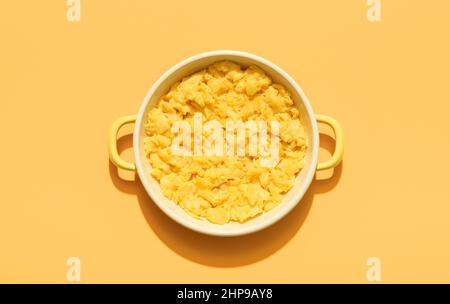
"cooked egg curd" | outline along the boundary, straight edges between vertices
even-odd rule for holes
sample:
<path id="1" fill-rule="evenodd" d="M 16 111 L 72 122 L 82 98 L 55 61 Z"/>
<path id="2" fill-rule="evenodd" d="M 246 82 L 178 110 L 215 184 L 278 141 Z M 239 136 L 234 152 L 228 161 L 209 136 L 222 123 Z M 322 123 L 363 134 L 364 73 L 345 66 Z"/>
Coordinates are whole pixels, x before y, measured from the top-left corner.
<path id="1" fill-rule="evenodd" d="M 285 195 L 292 187 L 297 174 L 303 167 L 308 143 L 308 139 L 301 120 L 300 114 L 293 102 L 290 93 L 282 86 L 273 82 L 262 70 L 255 66 L 243 67 L 230 61 L 222 61 L 214 64 L 181 80 L 173 85 L 167 94 L 161 97 L 156 106 L 149 111 L 145 128 L 147 136 L 144 141 L 146 155 L 152 167 L 151 174 L 159 182 L 162 192 L 166 197 L 175 202 L 190 215 L 217 224 L 223 224 L 233 221 L 242 223 L 272 209 L 280 203 Z M 175 155 L 170 147 L 176 135 L 171 130 L 176 121 L 187 121 L 192 127 L 195 113 L 201 113 L 204 121 L 218 120 L 223 126 L 228 121 L 277 121 L 279 125 L 279 136 L 278 163 L 273 167 L 265 167 L 261 165 L 259 156 L 230 156 L 224 152 L 223 156 Z M 205 139 L 208 135 L 204 130 L 201 136 Z"/>

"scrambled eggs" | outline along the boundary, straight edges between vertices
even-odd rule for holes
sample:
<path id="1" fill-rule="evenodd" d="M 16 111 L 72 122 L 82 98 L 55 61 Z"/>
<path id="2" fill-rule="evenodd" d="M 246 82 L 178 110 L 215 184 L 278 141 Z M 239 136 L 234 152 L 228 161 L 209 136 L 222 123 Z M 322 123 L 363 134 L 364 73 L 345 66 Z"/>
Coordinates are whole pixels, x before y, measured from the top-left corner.
<path id="1" fill-rule="evenodd" d="M 158 102 L 155 108 L 149 111 L 146 126 L 145 151 L 152 168 L 151 174 L 159 182 L 164 195 L 175 202 L 193 217 L 206 219 L 215 224 L 224 224 L 231 221 L 244 222 L 257 216 L 275 207 L 292 187 L 297 173 L 302 169 L 308 143 L 307 137 L 300 119 L 300 115 L 292 100 L 289 92 L 282 86 L 273 82 L 262 70 L 255 66 L 244 68 L 234 62 L 225 61 L 214 64 L 175 83 L 168 92 Z M 172 154 L 171 145 L 175 135 L 170 130 L 175 121 L 188 121 L 192 126 L 194 113 L 202 113 L 204 121 L 217 120 L 223 123 L 228 120 L 279 121 L 279 161 L 274 168 L 261 167 L 257 157 L 243 156 L 180 156 Z"/>

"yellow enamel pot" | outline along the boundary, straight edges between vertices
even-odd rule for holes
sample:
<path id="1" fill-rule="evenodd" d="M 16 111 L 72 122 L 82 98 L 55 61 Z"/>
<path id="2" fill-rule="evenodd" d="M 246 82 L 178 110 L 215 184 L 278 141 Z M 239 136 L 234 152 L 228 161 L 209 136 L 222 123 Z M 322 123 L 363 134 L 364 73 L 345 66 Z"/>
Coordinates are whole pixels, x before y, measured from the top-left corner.
<path id="1" fill-rule="evenodd" d="M 299 203 L 309 187 L 317 170 L 322 170 L 334 168 L 340 163 L 343 157 L 343 131 L 338 121 L 329 116 L 314 114 L 308 99 L 298 84 L 282 69 L 265 59 L 252 54 L 238 51 L 222 50 L 202 53 L 189 58 L 179 63 L 164 73 L 152 87 L 146 96 L 137 115 L 130 115 L 121 117 L 114 121 L 110 129 L 108 147 L 110 160 L 120 169 L 136 171 L 142 183 L 148 194 L 158 207 L 171 218 L 180 224 L 188 228 L 201 233 L 218 236 L 236 236 L 256 232 L 273 224 L 282 218 L 288 213 Z M 293 188 L 289 191 L 282 202 L 271 210 L 253 219 L 243 223 L 232 222 L 224 225 L 217 225 L 205 220 L 197 219 L 189 215 L 174 202 L 168 199 L 162 194 L 159 184 L 150 174 L 151 167 L 145 156 L 143 141 L 145 134 L 144 126 L 148 111 L 154 107 L 161 96 L 169 90 L 172 84 L 186 76 L 221 60 L 228 60 L 233 61 L 243 66 L 256 65 L 262 69 L 276 82 L 281 84 L 291 92 L 293 101 L 299 110 L 309 139 L 309 144 L 304 167 L 296 178 Z M 318 123 L 328 124 L 334 132 L 336 141 L 335 150 L 331 158 L 327 162 L 318 163 L 319 141 Z M 133 136 L 134 164 L 120 158 L 116 144 L 118 132 L 123 125 L 135 123 Z"/>

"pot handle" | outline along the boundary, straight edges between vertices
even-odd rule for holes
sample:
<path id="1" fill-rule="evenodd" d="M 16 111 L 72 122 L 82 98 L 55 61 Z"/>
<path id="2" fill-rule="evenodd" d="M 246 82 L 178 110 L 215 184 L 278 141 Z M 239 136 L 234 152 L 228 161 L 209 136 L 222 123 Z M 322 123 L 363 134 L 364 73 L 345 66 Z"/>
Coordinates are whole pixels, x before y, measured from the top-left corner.
<path id="1" fill-rule="evenodd" d="M 129 116 L 124 116 L 117 119 L 113 122 L 109 130 L 108 147 L 109 157 L 113 164 L 119 168 L 126 170 L 132 171 L 136 170 L 135 164 L 123 160 L 120 156 L 117 147 L 117 134 L 121 127 L 125 125 L 130 123 L 134 123 L 136 119 L 136 115 L 127 115 Z"/>
<path id="2" fill-rule="evenodd" d="M 324 162 L 318 163 L 317 168 L 318 171 L 327 169 L 334 168 L 339 165 L 343 158 L 344 148 L 344 141 L 343 130 L 341 126 L 337 120 L 331 117 L 324 115 L 316 115 L 317 122 L 326 124 L 331 127 L 335 135 L 335 150 L 331 158 Z"/>

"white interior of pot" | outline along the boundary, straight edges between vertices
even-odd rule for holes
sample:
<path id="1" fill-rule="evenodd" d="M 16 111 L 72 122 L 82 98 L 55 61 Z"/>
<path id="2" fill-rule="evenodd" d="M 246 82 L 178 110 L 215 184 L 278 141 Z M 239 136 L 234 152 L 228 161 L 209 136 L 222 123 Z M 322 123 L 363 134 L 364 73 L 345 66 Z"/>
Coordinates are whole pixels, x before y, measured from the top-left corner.
<path id="1" fill-rule="evenodd" d="M 239 235 L 258 230 L 279 218 L 291 210 L 297 203 L 309 186 L 315 171 L 317 160 L 318 139 L 316 125 L 315 121 L 311 121 L 302 98 L 290 81 L 281 75 L 273 68 L 252 58 L 243 57 L 240 55 L 224 55 L 218 54 L 218 55 L 197 59 L 180 67 L 168 77 L 163 80 L 154 92 L 142 114 L 142 118 L 137 120 L 141 124 L 136 126 L 139 135 L 138 153 L 139 161 L 136 162 L 140 175 L 142 183 L 157 204 L 171 217 L 182 224 L 200 232 L 219 235 Z M 261 215 L 244 223 L 239 223 L 233 222 L 223 225 L 217 225 L 204 220 L 195 219 L 189 215 L 174 202 L 164 197 L 160 189 L 159 184 L 150 174 L 151 167 L 145 156 L 143 141 L 145 134 L 144 126 L 148 111 L 155 105 L 162 95 L 168 92 L 172 84 L 184 77 L 200 70 L 220 60 L 231 60 L 245 67 L 251 64 L 256 65 L 265 71 L 275 82 L 283 85 L 291 92 L 293 99 L 299 110 L 308 136 L 309 146 L 305 162 L 305 166 L 298 175 L 293 188 L 287 194 L 282 202 L 276 207 L 268 212 Z"/>

